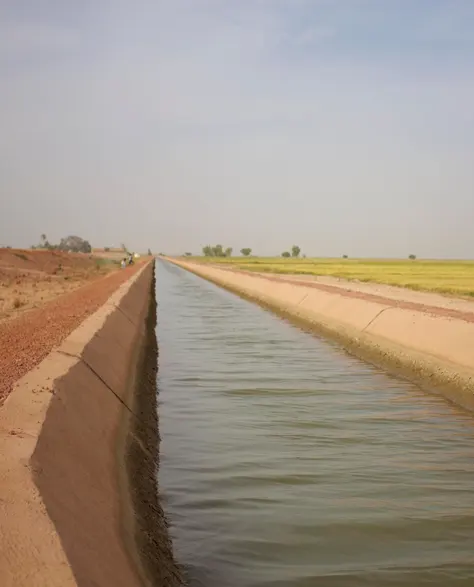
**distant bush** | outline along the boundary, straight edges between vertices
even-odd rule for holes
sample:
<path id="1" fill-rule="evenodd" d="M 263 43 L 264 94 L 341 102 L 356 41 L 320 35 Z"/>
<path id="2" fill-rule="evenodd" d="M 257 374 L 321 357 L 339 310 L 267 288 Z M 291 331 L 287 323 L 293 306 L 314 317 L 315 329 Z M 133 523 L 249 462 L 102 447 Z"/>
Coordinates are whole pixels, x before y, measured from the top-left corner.
<path id="1" fill-rule="evenodd" d="M 281 256 L 285 258 L 290 258 L 291 256 L 290 252 L 286 251 L 282 253 Z"/>
<path id="2" fill-rule="evenodd" d="M 348 259 L 348 255 L 345 255 L 345 254 L 341 257 L 344 259 Z"/>
<path id="3" fill-rule="evenodd" d="M 411 260 L 415 260 L 417 258 L 416 255 L 412 254 L 410 254 L 408 258 Z"/>
<path id="4" fill-rule="evenodd" d="M 231 257 L 233 250 L 230 246 L 224 250 L 223 245 L 218 244 L 214 246 L 208 245 L 203 247 L 202 251 L 204 256 L 209 257 Z"/>

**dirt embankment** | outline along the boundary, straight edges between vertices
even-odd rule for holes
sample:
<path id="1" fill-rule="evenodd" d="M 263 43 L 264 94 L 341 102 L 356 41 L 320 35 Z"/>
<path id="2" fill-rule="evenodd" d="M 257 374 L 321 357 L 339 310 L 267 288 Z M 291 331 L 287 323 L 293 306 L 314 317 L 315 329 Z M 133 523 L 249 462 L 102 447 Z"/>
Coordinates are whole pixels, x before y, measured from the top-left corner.
<path id="1" fill-rule="evenodd" d="M 0 406 L 11 391 L 14 383 L 47 356 L 49 352 L 77 327 L 85 318 L 98 309 L 116 289 L 136 272 L 138 268 L 135 264 L 123 270 L 114 272 L 79 287 L 72 291 L 43 304 L 40 308 L 36 308 L 12 318 L 0 322 Z"/>
<path id="2" fill-rule="evenodd" d="M 149 265 L 122 285 L 96 313 L 91 316 L 39 365 L 20 380 L 0 411 L 0 534 L 7 538 L 0 551 L 0 584 L 4 587 L 41 587 L 94 586 L 101 587 L 177 586 L 183 583 L 173 559 L 165 521 L 158 499 L 156 476 L 158 453 L 158 424 L 156 416 L 156 315 L 153 265 Z"/>
<path id="3" fill-rule="evenodd" d="M 199 275 L 296 321 L 304 327 L 320 332 L 340 342 L 353 354 L 409 379 L 427 389 L 441 393 L 464 407 L 474 410 L 474 312 L 468 302 L 460 301 L 458 305 L 443 302 L 440 295 L 438 303 L 427 293 L 425 301 L 418 291 L 416 300 L 410 298 L 412 292 L 408 292 L 405 299 L 400 294 L 380 295 L 380 289 L 371 293 L 366 287 L 364 291 L 300 279 L 296 276 L 275 276 L 222 268 L 178 260 L 171 261 Z"/>
<path id="4" fill-rule="evenodd" d="M 118 271 L 119 265 L 111 260 L 94 258 L 94 255 L 78 254 L 70 254 L 59 251 L 0 249 L 0 322 L 19 315 L 34 308 L 42 307 L 46 302 L 98 279 L 113 271 Z"/>

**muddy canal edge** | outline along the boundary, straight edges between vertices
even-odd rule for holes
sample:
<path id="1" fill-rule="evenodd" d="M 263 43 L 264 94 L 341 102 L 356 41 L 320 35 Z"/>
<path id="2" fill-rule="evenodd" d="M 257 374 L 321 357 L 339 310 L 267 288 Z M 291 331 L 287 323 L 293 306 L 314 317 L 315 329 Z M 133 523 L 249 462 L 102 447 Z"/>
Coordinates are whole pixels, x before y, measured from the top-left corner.
<path id="1" fill-rule="evenodd" d="M 157 321 L 156 274 L 153 270 L 149 286 L 149 304 L 144 324 L 143 341 L 138 347 L 139 352 L 134 376 L 131 383 L 131 388 L 133 393 L 132 406 L 133 415 L 128 411 L 124 412 L 123 429 L 126 433 L 124 446 L 126 458 L 126 474 L 123 481 L 129 488 L 123 487 L 131 499 L 131 515 L 128 520 L 132 525 L 124 535 L 133 538 L 130 545 L 131 551 L 135 556 L 144 582 L 151 587 L 178 587 L 184 584 L 181 573 L 174 559 L 167 521 L 161 504 L 157 479 L 157 472 L 159 468 L 159 446 L 160 442 L 157 385 L 157 358 L 159 352 L 156 333 Z M 127 526 L 127 514 L 124 511 L 124 521 Z M 119 459 L 122 451 L 119 444 Z"/>
<path id="2" fill-rule="evenodd" d="M 306 330 L 323 336 L 338 343 L 351 354 L 392 374 L 410 381 L 426 391 L 439 394 L 456 404 L 470 411 L 474 411 L 474 359 L 469 341 L 474 340 L 474 324 L 451 318 L 447 318 L 426 313 L 410 311 L 360 299 L 347 298 L 337 293 L 328 293 L 300 284 L 279 283 L 271 282 L 262 275 L 245 273 L 186 261 L 174 258 L 164 259 L 275 313 Z"/>
<path id="3" fill-rule="evenodd" d="M 156 374 L 157 354 L 154 262 L 151 262 L 120 287 L 99 310 L 88 319 L 40 364 L 20 380 L 0 411 L 0 525 L 2 534 L 9 537 L 0 554 L 0 584 L 4 587 L 80 586 L 92 584 L 118 587 L 150 585 L 174 587 L 183 583 L 173 559 L 167 528 L 157 493 L 156 470 L 158 459 L 158 435 L 156 411 Z"/>

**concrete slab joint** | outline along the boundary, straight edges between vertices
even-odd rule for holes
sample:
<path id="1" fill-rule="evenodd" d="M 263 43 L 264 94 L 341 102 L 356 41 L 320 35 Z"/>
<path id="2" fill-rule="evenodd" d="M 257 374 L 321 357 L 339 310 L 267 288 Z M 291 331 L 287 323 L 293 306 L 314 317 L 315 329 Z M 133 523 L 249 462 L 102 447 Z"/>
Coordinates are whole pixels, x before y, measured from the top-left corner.
<path id="1" fill-rule="evenodd" d="M 341 343 L 349 352 L 398 375 L 408 378 L 427 390 L 444 395 L 456 403 L 468 409 L 474 409 L 474 316 L 467 311 L 467 302 L 451 303 L 437 299 L 438 306 L 430 306 L 420 302 L 404 302 L 400 297 L 396 299 L 368 293 L 351 293 L 341 287 L 295 280 L 290 281 L 283 276 L 264 275 L 175 259 L 167 260 L 280 314 L 304 327 L 316 331 Z M 430 301 L 435 299 L 431 294 L 426 294 Z"/>
<path id="2" fill-rule="evenodd" d="M 19 381 L 0 411 L 0 586 L 5 587 L 58 587 L 96 585 L 100 587 L 130 587 L 146 585 L 181 585 L 181 577 L 172 557 L 171 546 L 157 492 L 158 433 L 156 421 L 148 421 L 146 414 L 156 406 L 156 313 L 154 263 L 149 263 L 119 288 L 99 310 L 91 316 L 39 365 Z M 150 494 L 144 506 L 139 500 L 143 476 Z M 152 556 L 143 539 L 150 536 L 158 547 Z M 144 527 L 147 519 L 153 519 L 154 528 Z M 131 452 L 139 466 L 132 463 Z"/>

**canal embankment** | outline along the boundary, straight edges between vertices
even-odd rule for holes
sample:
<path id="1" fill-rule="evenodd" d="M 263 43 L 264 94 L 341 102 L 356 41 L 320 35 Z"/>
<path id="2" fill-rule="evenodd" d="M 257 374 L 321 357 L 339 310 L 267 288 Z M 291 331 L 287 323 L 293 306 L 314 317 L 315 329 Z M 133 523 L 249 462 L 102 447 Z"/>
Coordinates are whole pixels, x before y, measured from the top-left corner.
<path id="1" fill-rule="evenodd" d="M 84 322 L 34 369 L 19 380 L 0 411 L 0 527 L 3 538 L 0 556 L 0 584 L 4 587 L 82 586 L 89 585 L 123 587 L 182 584 L 179 572 L 173 560 L 165 519 L 159 501 L 156 477 L 159 435 L 156 408 L 156 310 L 154 264 L 150 263 L 119 288 L 99 310 Z"/>
<path id="2" fill-rule="evenodd" d="M 390 372 L 406 378 L 424 388 L 442 394 L 465 408 L 474 409 L 474 313 L 438 307 L 428 304 L 414 303 L 366 293 L 352 292 L 336 287 L 229 269 L 189 262 L 179 259 L 171 259 L 172 262 L 200 276 L 283 315 L 305 327 L 338 341 L 352 354 L 381 367 Z"/>

